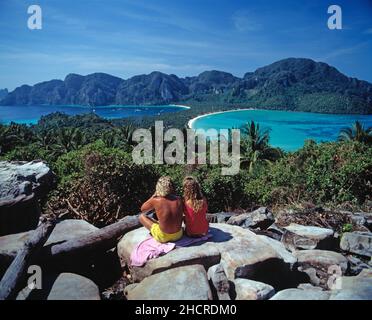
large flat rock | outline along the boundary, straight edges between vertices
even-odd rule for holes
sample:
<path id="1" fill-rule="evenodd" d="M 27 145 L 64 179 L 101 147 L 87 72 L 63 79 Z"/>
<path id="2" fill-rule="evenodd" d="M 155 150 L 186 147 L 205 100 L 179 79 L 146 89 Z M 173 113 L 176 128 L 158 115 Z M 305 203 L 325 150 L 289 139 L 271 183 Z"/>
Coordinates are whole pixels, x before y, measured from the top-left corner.
<path id="1" fill-rule="evenodd" d="M 211 300 L 212 296 L 207 277 L 207 274 L 203 266 L 199 265 L 190 265 L 171 269 L 148 277 L 138 284 L 130 285 L 125 288 L 125 294 L 128 300 Z"/>
<path id="2" fill-rule="evenodd" d="M 345 251 L 349 252 L 368 257 L 372 257 L 372 232 L 356 232 L 352 232 L 346 233 L 342 236 L 340 244 L 341 249 Z"/>
<path id="3" fill-rule="evenodd" d="M 287 289 L 280 291 L 273 296 L 270 300 L 328 300 L 330 296 L 330 293 L 326 291 L 314 290 L 305 290 L 293 288 L 294 289 Z"/>
<path id="4" fill-rule="evenodd" d="M 99 290 L 96 284 L 89 279 L 80 275 L 71 273 L 62 273 L 56 276 L 48 275 L 44 276 L 41 289 L 34 289 L 32 290 L 27 287 L 20 291 L 17 296 L 17 300 L 100 300 Z"/>
<path id="5" fill-rule="evenodd" d="M 256 210 L 252 212 L 244 213 L 237 215 L 232 216 L 226 223 L 233 225 L 237 225 L 246 228 L 256 228 L 265 229 L 272 225 L 275 221 L 273 214 L 265 207 L 261 207 Z"/>
<path id="6" fill-rule="evenodd" d="M 235 300 L 266 300 L 273 296 L 275 292 L 274 288 L 267 284 L 247 279 L 238 278 L 234 280 L 235 290 L 236 295 Z"/>
<path id="7" fill-rule="evenodd" d="M 76 220 L 70 219 L 58 222 L 48 239 L 45 245 L 62 242 L 81 236 L 85 235 L 89 233 L 97 230 L 97 228 L 89 223 L 83 220 Z M 25 241 L 29 238 L 33 231 L 29 231 L 27 232 L 19 233 L 0 237 L 0 269 L 7 267 L 9 265 L 16 255 L 18 250 L 24 245 Z"/>
<path id="8" fill-rule="evenodd" d="M 283 246 L 280 242 L 270 239 L 271 241 L 266 241 L 262 236 L 258 236 L 247 229 L 226 224 L 210 224 L 210 232 L 214 235 L 210 240 L 190 247 L 177 248 L 165 255 L 155 259 L 150 260 L 142 267 L 130 267 L 131 273 L 135 281 L 139 281 L 153 274 L 161 272 L 165 270 L 181 266 L 196 264 L 202 264 L 206 270 L 213 265 L 220 263 L 228 279 L 231 280 L 237 277 L 243 278 L 248 277 L 265 261 L 278 261 L 290 264 L 295 262 L 296 260 Z M 118 253 L 123 264 L 130 264 L 130 255 L 135 246 L 146 238 L 149 234 L 145 227 L 126 233 L 118 245 Z"/>
<path id="9" fill-rule="evenodd" d="M 295 255 L 297 259 L 296 265 L 298 269 L 308 274 L 310 278 L 311 283 L 316 286 L 320 286 L 328 290 L 328 283 L 330 276 L 334 273 L 341 275 L 345 274 L 348 267 L 348 260 L 344 256 L 339 253 L 331 251 L 323 250 L 302 250 L 296 252 Z"/>
<path id="10" fill-rule="evenodd" d="M 311 250 L 314 249 L 332 249 L 335 247 L 334 232 L 332 229 L 322 228 L 314 226 L 306 226 L 293 223 L 288 226 L 284 227 L 285 231 L 282 240 L 286 247 L 293 252 L 299 249 Z"/>
<path id="11" fill-rule="evenodd" d="M 45 197 L 53 185 L 55 176 L 46 163 L 39 161 L 26 162 L 14 161 L 15 162 L 0 161 L 0 236 L 15 233 L 27 231 L 33 229 L 37 226 L 40 216 L 39 199 Z"/>
<path id="12" fill-rule="evenodd" d="M 372 270 L 363 270 L 358 276 L 348 277 L 342 277 L 338 279 L 338 283 L 339 289 L 337 290 L 333 290 L 331 294 L 330 300 L 372 300 Z"/>

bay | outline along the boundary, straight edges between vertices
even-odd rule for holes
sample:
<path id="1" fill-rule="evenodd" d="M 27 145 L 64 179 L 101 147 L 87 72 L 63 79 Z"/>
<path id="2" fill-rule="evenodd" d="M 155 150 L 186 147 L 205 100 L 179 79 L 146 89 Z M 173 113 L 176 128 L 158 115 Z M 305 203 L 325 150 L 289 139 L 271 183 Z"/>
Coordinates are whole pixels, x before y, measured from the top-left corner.
<path id="1" fill-rule="evenodd" d="M 372 115 L 355 115 L 333 114 L 325 114 L 301 112 L 262 110 L 255 110 L 243 110 L 229 111 L 205 115 L 195 118 L 188 123 L 194 129 L 215 129 L 240 128 L 245 125 L 250 121 L 254 121 L 259 124 L 262 128 L 270 130 L 270 143 L 272 146 L 279 147 L 287 151 L 294 151 L 302 147 L 306 139 L 312 139 L 318 142 L 333 141 L 337 140 L 339 133 L 342 128 L 351 126 L 355 121 L 359 121 L 366 127 L 372 127 Z"/>

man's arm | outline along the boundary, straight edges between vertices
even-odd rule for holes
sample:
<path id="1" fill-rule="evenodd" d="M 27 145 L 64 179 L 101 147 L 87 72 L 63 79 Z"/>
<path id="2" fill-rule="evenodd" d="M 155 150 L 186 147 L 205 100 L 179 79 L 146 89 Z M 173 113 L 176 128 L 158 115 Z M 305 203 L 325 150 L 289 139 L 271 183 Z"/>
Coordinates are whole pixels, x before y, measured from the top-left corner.
<path id="1" fill-rule="evenodd" d="M 155 208 L 154 201 L 154 196 L 153 196 L 147 200 L 141 207 L 141 212 L 146 213 L 154 209 Z"/>

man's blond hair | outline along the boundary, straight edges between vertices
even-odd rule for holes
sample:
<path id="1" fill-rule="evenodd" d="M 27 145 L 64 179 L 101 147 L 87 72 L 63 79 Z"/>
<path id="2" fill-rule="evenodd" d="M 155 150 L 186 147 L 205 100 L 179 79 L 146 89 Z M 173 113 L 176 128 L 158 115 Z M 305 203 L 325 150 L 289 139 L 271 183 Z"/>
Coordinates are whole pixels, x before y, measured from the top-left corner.
<path id="1" fill-rule="evenodd" d="M 155 194 L 156 196 L 165 197 L 169 195 L 174 193 L 174 187 L 173 182 L 169 176 L 162 176 L 164 177 L 160 177 L 156 185 L 156 189 Z"/>

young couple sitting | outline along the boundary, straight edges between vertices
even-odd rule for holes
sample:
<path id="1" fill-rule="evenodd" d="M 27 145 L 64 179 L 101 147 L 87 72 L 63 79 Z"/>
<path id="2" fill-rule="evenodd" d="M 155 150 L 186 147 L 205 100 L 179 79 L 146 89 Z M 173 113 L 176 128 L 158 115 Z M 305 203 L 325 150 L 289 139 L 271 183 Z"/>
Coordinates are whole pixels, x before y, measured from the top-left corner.
<path id="1" fill-rule="evenodd" d="M 183 235 L 182 223 L 185 222 L 185 231 L 188 237 L 201 237 L 207 234 L 209 225 L 206 216 L 208 206 L 206 198 L 202 194 L 200 185 L 194 177 L 186 177 L 183 182 L 183 198 L 176 195 L 172 180 L 168 177 L 161 177 L 158 181 L 156 187 L 156 191 L 154 195 L 142 205 L 141 210 L 140 221 L 144 227 L 148 229 L 155 240 L 162 243 L 169 242 L 173 242 L 179 240 Z M 157 220 L 146 215 L 146 213 L 155 209 Z"/>

